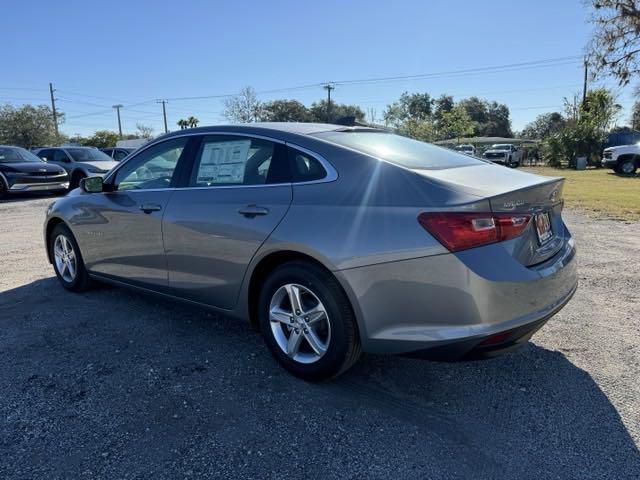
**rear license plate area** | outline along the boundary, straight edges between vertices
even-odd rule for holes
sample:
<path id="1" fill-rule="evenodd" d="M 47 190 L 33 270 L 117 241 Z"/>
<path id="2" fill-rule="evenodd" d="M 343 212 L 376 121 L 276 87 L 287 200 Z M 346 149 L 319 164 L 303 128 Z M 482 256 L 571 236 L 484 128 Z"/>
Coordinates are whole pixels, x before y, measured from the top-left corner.
<path id="1" fill-rule="evenodd" d="M 547 243 L 553 236 L 553 232 L 551 224 L 550 217 L 548 212 L 543 212 L 535 215 L 534 217 L 537 236 L 540 245 Z"/>

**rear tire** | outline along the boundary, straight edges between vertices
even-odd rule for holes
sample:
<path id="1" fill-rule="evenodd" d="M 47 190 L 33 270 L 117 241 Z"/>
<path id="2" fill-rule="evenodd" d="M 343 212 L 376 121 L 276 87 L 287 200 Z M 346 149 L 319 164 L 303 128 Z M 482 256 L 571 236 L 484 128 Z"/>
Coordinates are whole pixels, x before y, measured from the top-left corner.
<path id="1" fill-rule="evenodd" d="M 88 290 L 91 285 L 90 279 L 85 267 L 79 247 L 73 235 L 68 227 L 63 224 L 58 224 L 53 230 L 48 240 L 48 245 L 50 257 L 53 262 L 54 270 L 59 281 L 65 289 L 75 292 L 82 292 Z"/>
<path id="2" fill-rule="evenodd" d="M 336 377 L 351 367 L 358 359 L 361 353 L 361 347 L 355 317 L 347 297 L 337 281 L 329 272 L 311 263 L 295 260 L 279 266 L 268 276 L 262 286 L 258 303 L 258 323 L 265 342 L 274 358 L 287 370 L 294 375 L 308 381 L 319 381 Z M 301 307 L 296 310 L 296 303 Z"/>

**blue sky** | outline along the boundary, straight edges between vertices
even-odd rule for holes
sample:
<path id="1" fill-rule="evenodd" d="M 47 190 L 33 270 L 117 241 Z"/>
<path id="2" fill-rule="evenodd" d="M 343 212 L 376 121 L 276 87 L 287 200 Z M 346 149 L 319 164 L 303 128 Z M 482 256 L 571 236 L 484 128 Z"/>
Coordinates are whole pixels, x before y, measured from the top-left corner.
<path id="1" fill-rule="evenodd" d="M 0 51 L 3 66 L 0 78 L 0 103 L 48 103 L 48 82 L 53 82 L 59 107 L 67 116 L 63 132 L 87 134 L 97 129 L 118 129 L 113 103 L 123 103 L 122 118 L 124 131 L 133 131 L 138 121 L 162 131 L 161 107 L 154 100 L 168 97 L 169 129 L 176 129 L 175 121 L 193 113 L 204 125 L 224 122 L 222 99 L 177 100 L 181 97 L 233 94 L 249 84 L 259 92 L 331 81 L 432 73 L 581 55 L 590 33 L 588 11 L 581 0 L 495 1 L 318 1 L 111 1 L 107 2 L 73 1 L 56 2 L 23 0 L 6 2 L 2 8 L 3 40 Z M 578 62 L 550 67 L 491 73 L 337 86 L 332 96 L 336 101 L 357 104 L 380 117 L 386 105 L 405 91 L 425 91 L 435 96 L 448 92 L 458 99 L 472 94 L 508 104 L 514 129 L 520 129 L 538 114 L 562 108 L 562 99 L 582 90 L 582 67 Z M 294 98 L 308 105 L 326 94 L 319 85 L 292 91 L 260 95 L 260 99 Z M 619 123 L 626 123 L 632 88 L 615 89 L 624 108 Z M 613 80 L 598 83 L 615 87 Z"/>

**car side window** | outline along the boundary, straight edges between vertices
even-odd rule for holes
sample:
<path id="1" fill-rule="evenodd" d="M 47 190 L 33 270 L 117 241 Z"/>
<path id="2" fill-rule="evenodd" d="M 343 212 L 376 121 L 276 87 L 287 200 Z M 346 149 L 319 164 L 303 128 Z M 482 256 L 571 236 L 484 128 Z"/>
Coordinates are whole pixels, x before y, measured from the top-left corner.
<path id="1" fill-rule="evenodd" d="M 327 176 L 327 172 L 318 160 L 311 156 L 298 150 L 288 147 L 291 169 L 293 182 L 305 182 L 319 180 Z"/>
<path id="2" fill-rule="evenodd" d="M 45 149 L 40 151 L 37 155 L 40 158 L 47 161 L 54 161 L 54 156 L 53 152 L 55 152 L 51 149 Z"/>
<path id="3" fill-rule="evenodd" d="M 52 151 L 52 157 L 54 158 L 50 159 L 54 162 L 69 163 L 70 161 L 68 156 L 64 150 L 57 149 Z"/>
<path id="4" fill-rule="evenodd" d="M 128 154 L 128 152 L 121 150 L 113 150 L 113 154 L 111 156 L 117 161 L 119 161 L 125 158 Z"/>
<path id="5" fill-rule="evenodd" d="M 189 182 L 189 187 L 229 186 L 234 185 L 255 185 L 285 183 L 289 181 L 288 169 L 283 146 L 267 140 L 248 137 L 217 135 L 203 136 L 199 150 L 196 156 Z"/>
<path id="6" fill-rule="evenodd" d="M 145 149 L 137 155 L 126 162 L 116 173 L 114 183 L 117 190 L 131 190 L 150 189 L 169 188 L 172 184 L 177 165 L 188 141 L 187 137 L 183 137 L 168 140 Z"/>

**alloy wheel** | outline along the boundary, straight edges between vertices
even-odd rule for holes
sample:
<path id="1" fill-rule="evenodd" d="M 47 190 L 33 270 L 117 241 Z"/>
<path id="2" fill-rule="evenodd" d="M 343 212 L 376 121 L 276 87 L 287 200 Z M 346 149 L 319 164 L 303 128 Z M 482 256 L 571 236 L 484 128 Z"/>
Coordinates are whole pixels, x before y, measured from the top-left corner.
<path id="1" fill-rule="evenodd" d="M 74 281 L 77 273 L 77 258 L 73 246 L 69 240 L 65 235 L 59 234 L 54 241 L 54 257 L 57 270 L 64 281 L 71 283 Z"/>
<path id="2" fill-rule="evenodd" d="M 272 296 L 269 309 L 269 319 L 272 333 L 280 349 L 290 358 L 297 362 L 307 364 L 314 363 L 321 359 L 327 351 L 331 338 L 331 324 L 326 309 L 318 297 L 307 287 L 297 284 L 290 283 L 282 286 Z"/>

